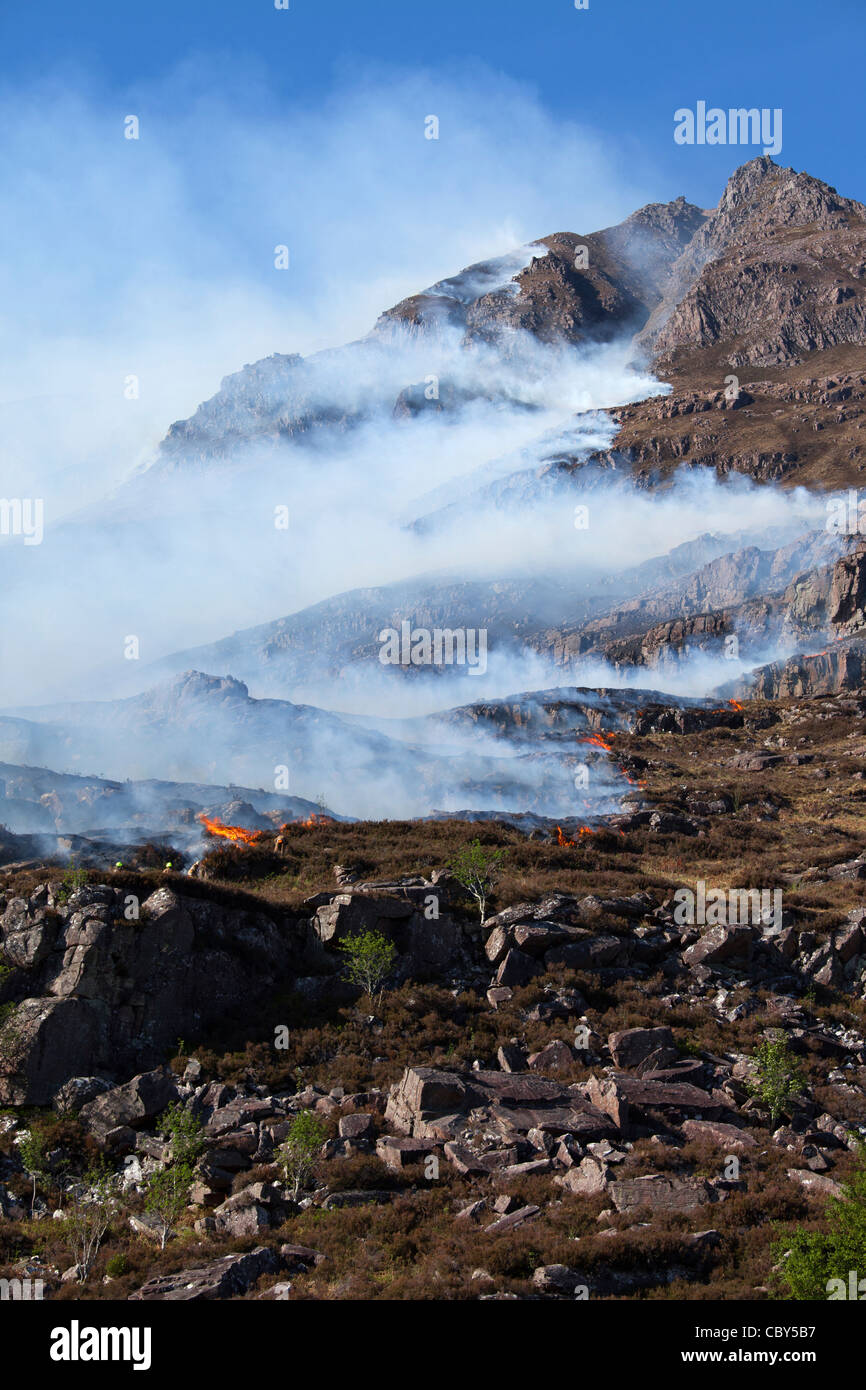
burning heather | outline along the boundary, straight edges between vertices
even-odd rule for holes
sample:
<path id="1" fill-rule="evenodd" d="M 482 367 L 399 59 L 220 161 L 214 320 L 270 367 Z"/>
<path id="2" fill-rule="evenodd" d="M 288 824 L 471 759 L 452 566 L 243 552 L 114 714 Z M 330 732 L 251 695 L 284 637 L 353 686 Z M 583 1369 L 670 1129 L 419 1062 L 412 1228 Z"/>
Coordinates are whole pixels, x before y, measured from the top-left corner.
<path id="1" fill-rule="evenodd" d="M 268 838 L 268 832 L 263 830 L 257 831 L 248 831 L 242 827 L 226 825 L 202 813 L 198 818 L 208 835 L 216 839 L 223 839 L 235 844 L 250 846 L 260 844 Z M 282 825 L 280 833 L 284 836 L 296 826 L 308 828 L 337 824 L 334 818 L 321 814 L 314 813 L 307 818 Z"/>
<path id="2" fill-rule="evenodd" d="M 220 821 L 210 818 L 203 813 L 199 816 L 199 820 L 204 827 L 207 834 L 217 839 L 223 839 L 233 843 L 244 845 L 253 845 L 261 841 L 265 835 L 265 831 L 250 832 L 241 827 L 224 825 Z"/>
<path id="3" fill-rule="evenodd" d="M 577 830 L 578 840 L 571 839 L 566 836 L 561 826 L 557 826 L 557 844 L 561 847 L 577 847 L 585 836 L 591 835 L 595 832 L 588 826 L 582 826 Z"/>

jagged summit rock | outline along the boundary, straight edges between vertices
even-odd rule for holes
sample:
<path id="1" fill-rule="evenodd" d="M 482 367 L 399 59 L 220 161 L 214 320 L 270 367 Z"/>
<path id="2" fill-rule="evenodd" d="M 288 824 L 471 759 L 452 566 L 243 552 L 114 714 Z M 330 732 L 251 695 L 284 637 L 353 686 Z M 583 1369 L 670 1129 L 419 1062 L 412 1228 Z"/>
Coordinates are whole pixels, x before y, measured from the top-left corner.
<path id="1" fill-rule="evenodd" d="M 663 301 L 639 336 L 638 342 L 658 362 L 665 362 L 682 350 L 724 344 L 730 365 L 769 365 L 794 361 L 811 350 L 866 341 L 866 206 L 841 196 L 822 180 L 776 165 L 770 157 L 759 156 L 733 173 L 717 208 L 696 232 L 673 267 Z"/>

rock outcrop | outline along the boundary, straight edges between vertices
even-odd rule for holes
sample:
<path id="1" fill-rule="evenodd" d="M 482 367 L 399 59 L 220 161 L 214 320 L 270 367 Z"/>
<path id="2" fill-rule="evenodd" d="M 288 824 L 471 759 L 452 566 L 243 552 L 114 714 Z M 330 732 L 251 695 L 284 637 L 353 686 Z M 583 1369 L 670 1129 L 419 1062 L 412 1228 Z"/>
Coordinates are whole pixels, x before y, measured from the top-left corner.
<path id="1" fill-rule="evenodd" d="M 159 1276 L 147 1282 L 142 1288 L 130 1295 L 130 1301 L 215 1301 L 244 1295 L 263 1275 L 279 1272 L 281 1262 L 270 1248 L 258 1247 L 247 1253 L 223 1256 L 202 1266 L 184 1269 L 173 1275 Z"/>
<path id="2" fill-rule="evenodd" d="M 267 997 L 281 983 L 316 966 L 317 948 L 306 925 L 296 920 L 227 908 L 162 887 L 141 903 L 110 887 L 82 888 L 65 899 L 60 883 L 43 886 L 28 899 L 7 901 L 0 923 L 4 956 L 13 967 L 14 1008 L 0 1030 L 0 1104 L 47 1104 L 70 1076 L 118 1077 L 139 1067 L 158 1064 L 181 1036 L 230 1017 L 241 1000 L 247 1007 Z"/>
<path id="3" fill-rule="evenodd" d="M 671 271 L 663 302 L 640 337 L 657 361 L 671 359 L 678 351 L 724 345 L 729 365 L 777 365 L 798 359 L 808 352 L 866 340 L 866 286 L 862 280 L 866 255 L 866 208 L 811 176 L 778 166 L 770 158 L 761 155 L 733 173 L 718 207 L 695 233 Z"/>
<path id="4" fill-rule="evenodd" d="M 861 631 L 866 625 L 866 545 L 861 541 L 854 551 L 839 559 L 834 566 L 828 603 L 828 620 L 842 633 L 848 634 Z"/>

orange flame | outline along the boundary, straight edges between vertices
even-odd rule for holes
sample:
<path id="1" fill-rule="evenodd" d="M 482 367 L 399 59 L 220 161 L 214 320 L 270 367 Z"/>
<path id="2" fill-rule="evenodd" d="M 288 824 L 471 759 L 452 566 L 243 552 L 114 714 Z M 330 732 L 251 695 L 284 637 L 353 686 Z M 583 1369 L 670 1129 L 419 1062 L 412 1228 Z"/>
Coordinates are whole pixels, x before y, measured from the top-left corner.
<path id="1" fill-rule="evenodd" d="M 735 709 L 742 712 L 744 707 L 741 703 L 733 699 L 729 700 L 729 704 Z"/>
<path id="2" fill-rule="evenodd" d="M 581 840 L 572 840 L 567 837 L 560 826 L 557 826 L 557 842 L 560 847 L 577 847 Z M 596 833 L 590 827 L 580 827 L 577 833 L 581 838 Z"/>
<path id="3" fill-rule="evenodd" d="M 209 834 L 216 838 L 226 839 L 232 842 L 247 845 L 253 845 L 262 839 L 266 832 L 251 832 L 239 827 L 227 826 L 219 821 L 208 817 L 203 812 L 198 818 L 201 823 Z"/>
<path id="4" fill-rule="evenodd" d="M 593 734 L 579 741 L 601 748 L 608 753 L 613 751 L 612 744 L 605 739 L 601 734 Z"/>

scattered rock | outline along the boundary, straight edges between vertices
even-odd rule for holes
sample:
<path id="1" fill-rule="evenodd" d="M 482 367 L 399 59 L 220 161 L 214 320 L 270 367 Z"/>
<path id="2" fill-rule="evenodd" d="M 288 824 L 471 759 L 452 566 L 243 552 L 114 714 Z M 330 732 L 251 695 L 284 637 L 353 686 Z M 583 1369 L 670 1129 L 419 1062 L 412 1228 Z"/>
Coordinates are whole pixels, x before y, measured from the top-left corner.
<path id="1" fill-rule="evenodd" d="M 183 1270 L 176 1274 L 160 1276 L 150 1280 L 130 1296 L 131 1301 L 208 1301 L 238 1297 L 248 1292 L 263 1274 L 279 1272 L 279 1260 L 273 1251 L 265 1247 L 258 1247 L 246 1254 L 231 1254 L 212 1261 L 205 1265 Z"/>

